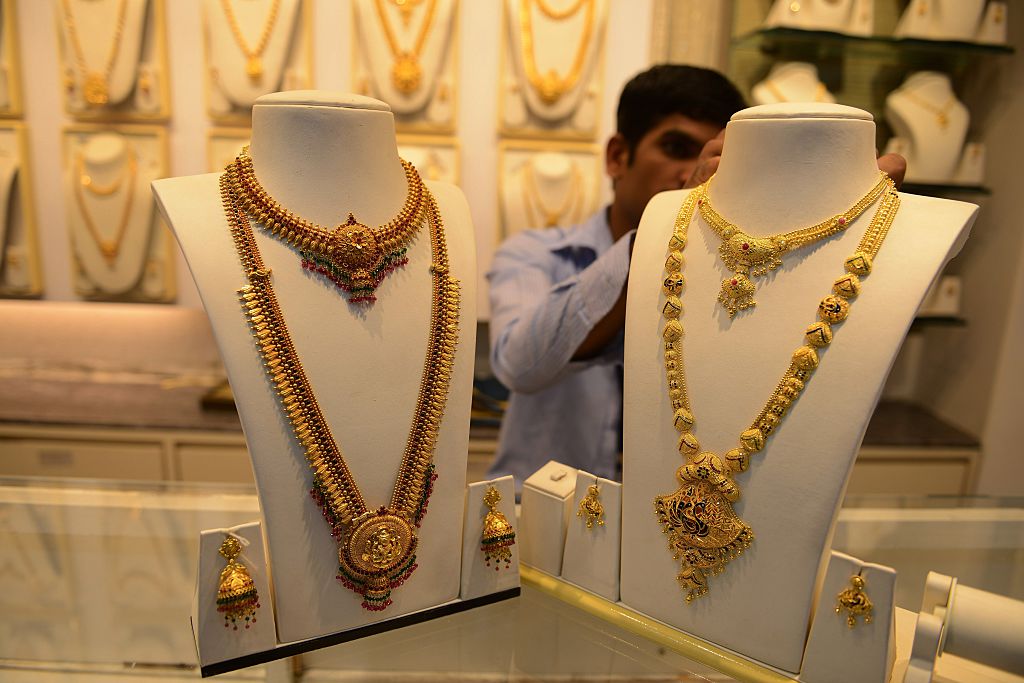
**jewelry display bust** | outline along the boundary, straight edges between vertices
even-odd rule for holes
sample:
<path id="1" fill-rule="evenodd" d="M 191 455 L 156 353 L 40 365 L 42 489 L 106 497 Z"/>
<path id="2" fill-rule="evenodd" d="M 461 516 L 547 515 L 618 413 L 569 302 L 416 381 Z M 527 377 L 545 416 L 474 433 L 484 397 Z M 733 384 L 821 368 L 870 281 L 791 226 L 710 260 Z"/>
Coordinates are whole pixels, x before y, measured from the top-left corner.
<path id="1" fill-rule="evenodd" d="M 885 116 L 895 135 L 906 143 L 900 153 L 908 159 L 908 179 L 915 181 L 944 183 L 953 179 L 960 161 L 970 121 L 969 112 L 963 103 L 958 100 L 948 76 L 940 72 L 922 71 L 910 75 L 901 86 L 886 97 Z"/>
<path id="2" fill-rule="evenodd" d="M 953 40 L 970 41 L 976 36 L 985 8 L 986 0 L 911 0 L 904 11 L 894 32 L 895 37 L 920 38 L 934 40 Z"/>
<path id="3" fill-rule="evenodd" d="M 557 226 L 568 227 L 584 221 L 597 209 L 600 171 L 595 154 L 590 148 L 564 151 L 539 151 L 518 147 L 513 143 L 502 147 L 500 166 L 501 170 L 501 215 L 503 235 L 508 236 L 527 229 L 544 228 Z"/>
<path id="4" fill-rule="evenodd" d="M 816 102 L 835 103 L 835 98 L 820 80 L 817 69 L 813 64 L 802 62 L 788 62 L 774 65 L 768 77 L 753 86 L 751 92 L 751 99 L 756 104 L 769 104 L 783 102 Z"/>
<path id="5" fill-rule="evenodd" d="M 625 345 L 622 602 L 678 628 L 785 671 L 798 671 L 822 565 L 828 556 L 831 531 L 861 439 L 889 369 L 931 281 L 966 238 L 978 207 L 948 200 L 902 195 L 898 214 L 851 313 L 821 357 L 821 366 L 789 409 L 786 419 L 735 480 L 742 493 L 732 508 L 752 529 L 756 540 L 714 579 L 710 592 L 688 605 L 675 577 L 680 570 L 655 515 L 654 499 L 677 490 L 676 470 L 684 464 L 667 392 L 662 284 L 666 267 L 666 246 L 687 190 L 658 194 L 647 207 L 635 243 L 630 274 Z M 731 317 L 718 304 L 719 285 L 727 273 L 718 257 L 719 238 L 696 213 L 689 225 L 680 321 L 685 331 L 682 362 L 702 448 L 725 454 L 776 386 L 826 294 L 843 271 L 844 260 L 854 253 L 878 204 L 874 204 L 842 232 L 820 242 L 779 268 L 758 293 L 758 307 Z M 874 124 L 869 113 L 837 104 L 790 104 L 761 105 L 736 113 L 727 128 L 725 151 L 709 192 L 717 210 L 757 238 L 814 223 L 844 211 L 878 181 Z"/>
<path id="6" fill-rule="evenodd" d="M 236 293 L 246 282 L 222 206 L 217 173 L 157 181 L 153 190 L 177 237 L 209 315 L 234 393 L 252 461 L 264 521 L 279 642 L 290 642 L 357 627 L 441 604 L 459 596 L 458 559 L 462 543 L 463 511 L 475 325 L 475 248 L 468 208 L 459 189 L 443 183 L 426 182 L 439 207 L 447 238 L 449 272 L 461 284 L 457 348 L 433 460 L 437 476 L 426 515 L 418 532 L 417 569 L 391 597 L 393 603 L 380 612 L 362 609 L 361 597 L 338 583 L 339 547 L 310 493 L 311 473 L 303 451 L 277 403 Z M 367 504 L 387 505 L 402 460 L 423 371 L 432 299 L 431 242 L 425 225 L 408 246 L 408 263 L 382 280 L 372 306 L 353 305 L 333 284 L 302 268 L 293 247 L 254 223 L 253 233 L 293 344 L 326 422 Z M 350 212 L 368 227 L 387 223 L 405 203 L 409 183 L 397 152 L 393 117 L 385 103 L 360 96 L 319 91 L 295 91 L 261 96 L 254 106 L 250 155 L 256 178 L 271 197 L 302 218 L 325 227 L 343 224 Z"/>
<path id="7" fill-rule="evenodd" d="M 846 34 L 867 36 L 872 33 L 874 17 L 874 0 L 776 0 L 770 9 L 765 22 L 765 27 L 788 27 L 809 30 L 833 31 Z"/>

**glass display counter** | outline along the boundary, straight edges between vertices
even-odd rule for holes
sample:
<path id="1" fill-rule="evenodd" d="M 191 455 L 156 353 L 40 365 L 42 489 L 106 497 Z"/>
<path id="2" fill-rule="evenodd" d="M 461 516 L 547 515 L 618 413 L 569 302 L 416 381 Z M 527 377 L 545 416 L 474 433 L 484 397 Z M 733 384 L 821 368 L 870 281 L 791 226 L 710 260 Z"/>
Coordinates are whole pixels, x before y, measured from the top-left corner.
<path id="1" fill-rule="evenodd" d="M 189 622 L 199 530 L 234 525 L 259 518 L 254 490 L 245 486 L 166 483 L 125 485 L 102 481 L 0 478 L 0 681 L 97 680 L 194 680 L 199 675 Z M 542 573 L 524 567 L 522 594 L 519 598 L 310 653 L 295 659 L 228 674 L 230 678 L 293 681 L 361 680 L 525 680 L 764 681 L 785 679 Z M 1024 599 L 1024 499 L 872 497 L 849 500 L 836 528 L 835 548 L 893 566 L 900 572 L 897 604 L 911 610 L 918 608 L 925 573 L 930 569 L 957 576 L 965 584 Z"/>

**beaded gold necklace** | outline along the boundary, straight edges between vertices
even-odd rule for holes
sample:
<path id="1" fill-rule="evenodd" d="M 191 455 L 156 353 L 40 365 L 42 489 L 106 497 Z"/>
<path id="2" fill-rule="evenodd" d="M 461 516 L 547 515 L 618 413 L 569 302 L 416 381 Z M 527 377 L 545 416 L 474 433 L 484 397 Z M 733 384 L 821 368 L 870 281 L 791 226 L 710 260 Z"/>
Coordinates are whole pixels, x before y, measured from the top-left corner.
<path id="1" fill-rule="evenodd" d="M 430 204 L 429 195 L 416 169 L 405 160 L 401 160 L 408 184 L 406 201 L 396 217 L 386 224 L 373 228 L 358 222 L 351 212 L 345 222 L 329 229 L 302 218 L 287 210 L 267 193 L 255 175 L 252 159 L 246 146 L 226 170 L 227 179 L 244 210 L 253 214 L 263 229 L 299 249 L 303 268 L 321 275 L 349 294 L 349 303 L 371 304 L 376 301 L 375 291 L 386 276 L 407 263 L 406 249 L 417 233 Z"/>
<path id="2" fill-rule="evenodd" d="M 435 478 L 433 455 L 446 401 L 453 366 L 459 319 L 459 282 L 450 275 L 443 223 L 433 197 L 424 189 L 425 216 L 430 228 L 433 292 L 426 358 L 411 428 L 389 506 L 368 507 L 325 420 L 293 344 L 271 282 L 271 271 L 263 262 L 245 209 L 228 172 L 219 179 L 222 201 L 233 238 L 248 284 L 238 290 L 244 311 L 281 406 L 304 452 L 313 475 L 311 493 L 339 545 L 339 582 L 363 596 L 363 608 L 378 612 L 391 604 L 390 594 L 416 569 L 417 530 L 423 518 Z"/>
<path id="3" fill-rule="evenodd" d="M 720 215 L 713 207 L 708 192 L 710 181 L 701 191 L 697 199 L 697 205 L 702 217 L 723 241 L 719 248 L 720 255 L 726 267 L 735 273 L 723 280 L 718 299 L 732 318 L 737 311 L 753 307 L 757 303 L 753 298 L 756 288 L 750 278 L 764 275 L 782 265 L 782 256 L 786 253 L 829 237 L 843 231 L 881 195 L 886 186 L 886 177 L 883 172 L 876 184 L 847 211 L 830 217 L 814 225 L 780 234 L 755 238 Z"/>
<path id="4" fill-rule="evenodd" d="M 740 489 L 733 476 L 748 469 L 750 456 L 762 450 L 768 437 L 775 431 L 819 363 L 818 349 L 830 344 L 833 334 L 832 325 L 843 322 L 848 314 L 850 302 L 860 291 L 860 277 L 870 274 L 872 264 L 898 211 L 900 200 L 892 181 L 885 175 L 883 198 L 854 254 L 844 261 L 845 274 L 834 282 L 831 293 L 820 301 L 817 320 L 805 330 L 805 343 L 794 352 L 788 369 L 753 422 L 739 437 L 739 446 L 721 456 L 702 449 L 694 433 L 695 418 L 691 410 L 685 377 L 682 344 L 683 329 L 679 320 L 682 310 L 680 295 L 684 286 L 682 252 L 686 244 L 688 227 L 701 197 L 706 196 L 707 182 L 689 193 L 680 208 L 669 243 L 662 288 L 665 296 L 661 311 L 666 320 L 663 332 L 664 355 L 668 389 L 674 425 L 680 433 L 678 449 L 687 462 L 675 472 L 680 487 L 673 493 L 654 498 L 655 513 L 669 539 L 668 547 L 682 567 L 676 577 L 689 602 L 708 592 L 708 576 L 723 572 L 726 564 L 744 551 L 754 541 L 753 529 L 736 514 L 732 506 L 740 497 Z"/>

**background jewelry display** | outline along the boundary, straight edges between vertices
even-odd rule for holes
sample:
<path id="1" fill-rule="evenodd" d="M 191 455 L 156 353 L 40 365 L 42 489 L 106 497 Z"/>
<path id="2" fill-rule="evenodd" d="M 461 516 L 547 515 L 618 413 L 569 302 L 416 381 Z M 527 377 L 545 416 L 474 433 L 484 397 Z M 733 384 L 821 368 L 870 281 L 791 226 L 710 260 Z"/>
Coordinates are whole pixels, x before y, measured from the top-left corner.
<path id="1" fill-rule="evenodd" d="M 598 208 L 603 171 L 599 146 L 586 143 L 565 143 L 509 140 L 499 143 L 499 241 L 522 230 L 558 226 L 568 227 L 584 221 Z"/>
<path id="2" fill-rule="evenodd" d="M 1005 43 L 1008 5 L 1003 2 L 987 2 L 983 0 L 911 0 L 904 11 L 894 32 L 895 37 L 934 40 L 947 40 L 989 43 Z"/>
<path id="3" fill-rule="evenodd" d="M 251 132 L 249 128 L 215 127 L 207 130 L 207 172 L 222 172 L 229 163 L 233 162 L 243 147 L 249 143 Z"/>
<path id="4" fill-rule="evenodd" d="M 766 104 L 782 102 L 820 102 L 835 103 L 835 98 L 819 79 L 817 69 L 814 64 L 803 62 L 780 62 L 773 65 L 767 78 L 751 87 L 751 104 Z"/>
<path id="5" fill-rule="evenodd" d="M 873 34 L 874 12 L 874 0 L 776 0 L 770 9 L 764 25 L 768 27 L 786 27 L 813 30 L 833 31 L 846 34 L 867 36 Z"/>
<path id="6" fill-rule="evenodd" d="M 458 91 L 459 0 L 354 0 L 352 4 L 352 87 L 355 92 L 382 100 L 391 106 L 398 132 L 441 133 L 453 132 L 456 126 Z"/>
<path id="7" fill-rule="evenodd" d="M 36 219 L 32 200 L 31 173 L 25 129 L 21 123 L 0 123 L 0 297 L 33 297 L 42 294 L 42 282 Z"/>
<path id="8" fill-rule="evenodd" d="M 400 156 L 414 165 L 425 181 L 442 181 L 458 185 L 460 181 L 460 161 L 461 151 L 457 138 L 401 134 L 397 136 L 398 148 Z"/>
<path id="9" fill-rule="evenodd" d="M 131 126 L 103 127 L 80 124 L 67 127 L 63 135 L 63 192 L 72 252 L 72 273 L 76 294 L 90 300 L 152 302 L 172 301 L 175 296 L 175 254 L 169 233 L 156 212 L 150 188 L 151 181 L 167 175 L 167 146 L 165 129 L 153 126 Z"/>
<path id="10" fill-rule="evenodd" d="M 21 88 L 21 73 L 16 25 L 16 9 L 14 0 L 0 0 L 0 67 L 0 117 L 16 117 L 22 114 Z"/>
<path id="11" fill-rule="evenodd" d="M 55 4 L 65 107 L 68 113 L 79 119 L 113 119 L 122 120 L 167 118 L 170 113 L 169 71 L 166 51 L 165 0 L 105 0 L 98 2 L 83 0 L 52 0 Z"/>
<path id="12" fill-rule="evenodd" d="M 552 0 L 505 0 L 504 4 L 499 91 L 499 128 L 504 135 L 532 137 L 530 136 L 594 139 L 600 118 L 605 29 L 608 9 L 607 0 L 577 0 L 555 4 Z"/>
<path id="13" fill-rule="evenodd" d="M 277 91 L 309 89 L 312 85 L 312 8 L 308 0 L 202 0 L 204 37 L 206 97 L 208 114 L 217 123 L 248 125 L 252 106 L 258 96 Z"/>

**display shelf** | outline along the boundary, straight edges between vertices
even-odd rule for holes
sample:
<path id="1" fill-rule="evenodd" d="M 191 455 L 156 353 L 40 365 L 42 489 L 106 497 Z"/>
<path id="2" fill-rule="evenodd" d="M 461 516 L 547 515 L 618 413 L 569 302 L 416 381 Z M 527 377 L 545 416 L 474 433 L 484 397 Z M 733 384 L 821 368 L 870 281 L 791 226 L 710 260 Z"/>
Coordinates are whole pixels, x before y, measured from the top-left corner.
<path id="1" fill-rule="evenodd" d="M 911 331 L 918 331 L 932 327 L 967 327 L 967 320 L 958 316 L 936 315 L 919 315 L 914 320 L 911 327 Z"/>
<path id="2" fill-rule="evenodd" d="M 904 182 L 900 187 L 902 193 L 932 196 L 962 195 L 989 196 L 993 193 L 989 187 L 981 185 L 935 184 L 931 183 Z"/>
<path id="3" fill-rule="evenodd" d="M 919 53 L 934 57 L 953 53 L 965 56 L 1001 55 L 1014 54 L 1014 46 L 1007 45 L 978 43 L 963 41 L 951 41 L 883 36 L 857 36 L 829 31 L 776 27 L 755 30 L 734 38 L 733 43 L 734 48 L 757 49 L 771 54 L 786 46 L 798 44 L 809 45 L 820 51 L 827 52 L 858 50 L 890 53 L 895 50 L 910 53 Z"/>

